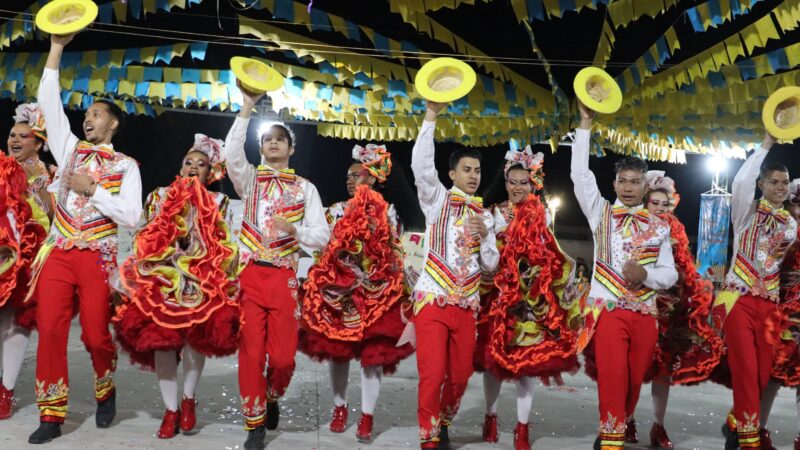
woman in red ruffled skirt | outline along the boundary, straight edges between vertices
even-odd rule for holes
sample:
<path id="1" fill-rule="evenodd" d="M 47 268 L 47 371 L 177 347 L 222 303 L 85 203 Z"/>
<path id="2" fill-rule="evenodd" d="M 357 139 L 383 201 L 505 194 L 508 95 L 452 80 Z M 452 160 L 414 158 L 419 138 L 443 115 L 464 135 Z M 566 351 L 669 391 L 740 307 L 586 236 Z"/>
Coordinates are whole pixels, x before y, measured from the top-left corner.
<path id="1" fill-rule="evenodd" d="M 501 257 L 493 287 L 483 297 L 478 326 L 478 340 L 473 360 L 475 369 L 484 373 L 484 390 L 486 401 L 486 414 L 483 429 L 483 440 L 497 443 L 497 402 L 503 380 L 512 380 L 516 383 L 518 421 L 514 431 L 515 450 L 529 450 L 529 420 L 536 378 L 541 378 L 547 383 L 551 377 L 560 382 L 561 373 L 577 371 L 579 365 L 575 351 L 580 319 L 580 302 L 574 276 L 574 261 L 561 251 L 549 226 L 550 220 L 544 205 L 532 192 L 543 188 L 542 153 L 535 154 L 528 147 L 522 151 L 508 151 L 504 177 L 508 200 L 494 207 L 495 230 L 501 251 Z"/>
<path id="2" fill-rule="evenodd" d="M 343 432 L 346 428 L 348 413 L 346 395 L 350 360 L 359 359 L 361 364 L 362 410 L 356 433 L 359 441 L 368 442 L 372 440 L 373 414 L 379 395 L 382 375 L 393 373 L 401 360 L 413 353 L 412 344 L 396 345 L 405 327 L 403 315 L 406 297 L 404 292 L 403 253 L 400 241 L 400 226 L 395 210 L 375 188 L 387 181 L 391 168 L 390 154 L 384 147 L 371 144 L 365 147 L 356 146 L 353 151 L 354 162 L 348 170 L 347 185 L 351 200 L 331 205 L 326 215 L 332 227 L 331 240 L 310 270 L 304 285 L 300 350 L 317 361 L 328 361 L 334 397 L 334 409 L 330 429 L 334 432 Z"/>
<path id="3" fill-rule="evenodd" d="M 2 360 L 2 381 L 0 385 L 0 420 L 9 418 L 13 415 L 14 388 L 23 363 L 31 332 L 36 326 L 36 298 L 27 298 L 30 273 L 29 267 L 46 237 L 49 226 L 49 219 L 52 215 L 47 187 L 50 183 L 50 172 L 38 156 L 40 150 L 47 147 L 43 118 L 36 104 L 23 104 L 18 107 L 14 118 L 15 124 L 10 131 L 7 143 L 9 156 L 0 155 L 0 248 L 3 256 L 0 260 L 0 336 Z"/>
<path id="4" fill-rule="evenodd" d="M 122 305 L 118 307 L 114 323 L 117 339 L 134 363 L 156 372 L 166 410 L 157 437 L 164 439 L 174 437 L 180 430 L 186 432 L 195 427 L 195 391 L 207 356 L 226 356 L 236 353 L 239 324 L 239 310 L 236 298 L 238 287 L 236 280 L 237 248 L 231 237 L 226 219 L 228 199 L 224 194 L 208 192 L 204 184 L 220 180 L 224 174 L 222 163 L 222 142 L 197 133 L 194 145 L 184 158 L 179 177 L 169 187 L 156 189 L 147 198 L 144 214 L 147 224 L 135 235 L 132 254 L 121 267 Z M 177 365 L 182 358 L 184 371 L 183 398 L 178 406 Z"/>
<path id="5" fill-rule="evenodd" d="M 650 433 L 651 446 L 658 449 L 669 449 L 674 448 L 665 429 L 664 422 L 671 384 L 695 384 L 708 379 L 723 355 L 723 342 L 713 329 L 708 319 L 713 298 L 713 287 L 710 281 L 702 279 L 695 267 L 684 226 L 672 213 L 679 199 L 675 191 L 674 182 L 661 171 L 651 171 L 647 173 L 648 192 L 644 197 L 645 207 L 652 213 L 657 214 L 669 224 L 674 262 L 680 278 L 673 288 L 666 291 L 659 291 L 657 299 L 659 336 L 653 368 L 647 377 L 652 380 L 651 390 L 654 413 L 654 421 Z M 626 432 L 626 442 L 639 442 L 634 419 L 630 417 Z"/>

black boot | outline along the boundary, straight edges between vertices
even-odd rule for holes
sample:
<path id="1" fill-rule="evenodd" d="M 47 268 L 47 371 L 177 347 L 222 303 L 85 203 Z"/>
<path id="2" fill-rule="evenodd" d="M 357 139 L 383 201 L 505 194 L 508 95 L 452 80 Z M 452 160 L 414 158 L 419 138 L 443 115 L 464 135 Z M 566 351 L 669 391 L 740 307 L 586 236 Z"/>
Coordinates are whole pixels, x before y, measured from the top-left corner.
<path id="1" fill-rule="evenodd" d="M 725 442 L 724 447 L 725 450 L 735 450 L 739 448 L 738 436 L 737 431 L 732 430 L 726 423 L 722 425 L 722 434 L 725 438 Z"/>
<path id="2" fill-rule="evenodd" d="M 593 446 L 593 450 L 600 450 L 601 448 L 601 441 L 599 436 L 598 436 L 595 441 Z"/>
<path id="3" fill-rule="evenodd" d="M 37 430 L 31 434 L 28 440 L 28 444 L 43 444 L 51 441 L 56 438 L 61 436 L 61 424 L 54 422 L 44 422 L 43 420 Z"/>
<path id="4" fill-rule="evenodd" d="M 116 405 L 115 401 L 116 397 L 116 392 L 114 388 L 111 392 L 108 398 L 97 403 L 96 418 L 96 426 L 99 428 L 108 428 L 114 420 L 116 413 Z"/>
<path id="5" fill-rule="evenodd" d="M 267 430 L 275 430 L 278 425 L 280 416 L 280 412 L 278 404 L 276 400 L 275 402 L 267 402 L 266 417 L 265 426 Z"/>
<path id="6" fill-rule="evenodd" d="M 440 429 L 438 450 L 449 450 L 451 449 L 450 445 L 450 441 L 448 431 L 448 426 L 441 426 Z"/>
<path id="7" fill-rule="evenodd" d="M 266 448 L 265 441 L 266 430 L 263 425 L 249 431 L 247 439 L 244 444 L 244 450 L 262 450 Z"/>

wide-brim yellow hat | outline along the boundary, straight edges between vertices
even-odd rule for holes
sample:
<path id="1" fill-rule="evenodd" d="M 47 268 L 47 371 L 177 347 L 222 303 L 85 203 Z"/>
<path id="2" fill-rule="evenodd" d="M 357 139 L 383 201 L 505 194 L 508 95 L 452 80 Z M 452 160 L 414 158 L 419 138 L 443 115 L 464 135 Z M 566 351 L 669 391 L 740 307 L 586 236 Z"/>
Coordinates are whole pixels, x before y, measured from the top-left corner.
<path id="1" fill-rule="evenodd" d="M 616 81 L 605 71 L 596 67 L 587 67 L 578 72 L 574 80 L 573 85 L 575 93 L 578 98 L 586 107 L 599 113 L 608 114 L 614 113 L 621 107 L 622 101 L 622 93 L 620 88 Z"/>
<path id="2" fill-rule="evenodd" d="M 415 78 L 415 86 L 418 93 L 424 98 L 431 101 L 441 103 L 448 103 L 463 97 L 471 91 L 476 82 L 476 73 L 470 66 L 462 61 L 447 57 L 433 59 L 422 66 Z"/>
<path id="3" fill-rule="evenodd" d="M 236 56 L 230 59 L 230 67 L 234 74 L 245 89 L 251 92 L 258 94 L 277 90 L 284 86 L 284 77 L 276 70 L 266 63 L 256 59 Z"/>
<path id="4" fill-rule="evenodd" d="M 793 140 L 800 137 L 800 87 L 794 86 L 786 86 L 778 89 L 769 96 L 764 105 L 762 112 L 762 119 L 765 127 L 768 133 L 778 139 L 783 140 Z"/>
<path id="5" fill-rule="evenodd" d="M 40 9 L 35 18 L 36 26 L 43 31 L 56 35 L 66 35 L 76 33 L 89 25 L 94 21 L 98 14 L 98 7 L 92 0 L 54 0 Z"/>

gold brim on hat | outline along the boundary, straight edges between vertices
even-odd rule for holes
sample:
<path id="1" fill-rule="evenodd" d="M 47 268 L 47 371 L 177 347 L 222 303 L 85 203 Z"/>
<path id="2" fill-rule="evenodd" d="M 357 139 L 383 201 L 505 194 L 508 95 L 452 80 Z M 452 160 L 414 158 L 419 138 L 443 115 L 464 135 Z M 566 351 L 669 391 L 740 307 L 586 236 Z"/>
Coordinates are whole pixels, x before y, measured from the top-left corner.
<path id="1" fill-rule="evenodd" d="M 431 60 L 422 66 L 415 78 L 415 87 L 420 96 L 433 102 L 444 103 L 451 102 L 467 95 L 472 89 L 476 82 L 476 73 L 467 63 L 451 58 L 444 57 Z"/>
<path id="2" fill-rule="evenodd" d="M 266 63 L 256 59 L 236 56 L 230 59 L 230 67 L 236 77 L 244 88 L 252 93 L 259 94 L 280 89 L 284 84 L 284 77 L 276 70 Z"/>
<path id="3" fill-rule="evenodd" d="M 622 101 L 622 93 L 616 81 L 606 72 L 602 69 L 595 67 L 586 67 L 579 72 L 574 79 L 573 86 L 576 95 L 581 102 L 588 108 L 599 113 L 608 114 L 614 113 L 621 107 Z"/>
<path id="4" fill-rule="evenodd" d="M 83 29 L 92 23 L 98 15 L 98 7 L 92 0 L 54 0 L 40 9 L 35 18 L 36 26 L 43 31 L 55 35 L 66 35 L 75 33 Z"/>
<path id="5" fill-rule="evenodd" d="M 765 127 L 768 133 L 778 139 L 788 141 L 796 139 L 800 136 L 800 87 L 794 86 L 786 86 L 778 89 L 769 96 L 764 105 L 762 112 L 762 119 Z"/>

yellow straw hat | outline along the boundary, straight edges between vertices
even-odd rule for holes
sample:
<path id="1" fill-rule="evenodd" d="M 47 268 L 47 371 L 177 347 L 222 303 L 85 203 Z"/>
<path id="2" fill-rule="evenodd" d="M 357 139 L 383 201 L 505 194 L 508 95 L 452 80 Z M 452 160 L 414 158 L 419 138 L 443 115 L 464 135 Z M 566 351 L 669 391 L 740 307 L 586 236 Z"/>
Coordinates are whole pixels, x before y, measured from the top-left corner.
<path id="1" fill-rule="evenodd" d="M 253 58 L 239 57 L 237 56 L 230 59 L 230 66 L 233 72 L 243 87 L 249 91 L 258 94 L 280 89 L 284 84 L 284 77 L 276 70 L 264 62 Z"/>
<path id="2" fill-rule="evenodd" d="M 778 89 L 769 96 L 764 105 L 762 112 L 762 119 L 767 132 L 776 138 L 782 140 L 793 140 L 800 137 L 800 87 L 794 86 L 786 86 Z"/>
<path id="3" fill-rule="evenodd" d="M 35 18 L 36 26 L 43 31 L 56 35 L 66 35 L 78 32 L 92 23 L 98 15 L 98 7 L 92 0 L 53 0 L 40 9 Z"/>
<path id="4" fill-rule="evenodd" d="M 431 60 L 422 66 L 415 78 L 415 86 L 418 93 L 425 99 L 440 103 L 448 103 L 467 95 L 472 89 L 476 82 L 476 73 L 467 63 L 451 58 L 444 57 Z"/>
<path id="5" fill-rule="evenodd" d="M 596 67 L 586 67 L 579 72 L 574 79 L 573 86 L 575 93 L 578 98 L 586 107 L 599 113 L 608 114 L 614 113 L 621 107 L 622 101 L 622 93 L 617 83 L 608 73 L 601 69 Z"/>

